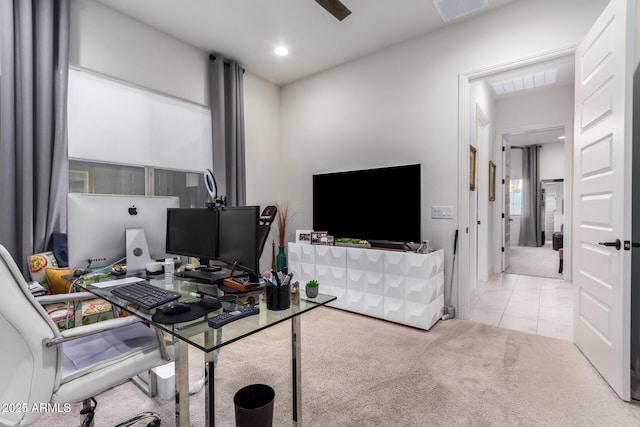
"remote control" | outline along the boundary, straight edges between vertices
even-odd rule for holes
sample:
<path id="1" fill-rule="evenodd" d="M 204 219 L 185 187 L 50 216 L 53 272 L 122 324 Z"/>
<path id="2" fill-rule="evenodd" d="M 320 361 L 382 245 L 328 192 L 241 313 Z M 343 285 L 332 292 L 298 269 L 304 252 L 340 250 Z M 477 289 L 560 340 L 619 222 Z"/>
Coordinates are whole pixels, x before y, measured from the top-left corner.
<path id="1" fill-rule="evenodd" d="M 208 320 L 209 326 L 215 329 L 219 328 L 231 322 L 239 319 L 245 317 L 257 314 L 260 312 L 259 307 L 255 306 L 247 306 L 245 307 L 239 307 L 235 310 L 230 312 L 225 312 L 217 315 L 212 318 Z"/>

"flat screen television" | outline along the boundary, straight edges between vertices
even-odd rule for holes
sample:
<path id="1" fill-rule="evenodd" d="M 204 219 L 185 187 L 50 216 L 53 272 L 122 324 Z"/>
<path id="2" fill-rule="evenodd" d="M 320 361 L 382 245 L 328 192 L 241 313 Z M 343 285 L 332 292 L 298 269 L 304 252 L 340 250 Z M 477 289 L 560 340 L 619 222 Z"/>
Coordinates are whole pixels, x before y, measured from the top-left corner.
<path id="1" fill-rule="evenodd" d="M 125 258 L 126 250 L 125 229 L 143 227 L 151 259 L 164 259 L 166 255 L 166 231 L 167 209 L 179 207 L 179 198 L 171 196 L 145 196 L 69 193 L 67 198 L 68 220 L 67 225 L 69 266 L 74 269 L 92 267 L 106 267 Z"/>
<path id="2" fill-rule="evenodd" d="M 218 212 L 219 220 L 218 260 L 222 261 L 229 265 L 235 264 L 237 269 L 242 270 L 250 274 L 250 281 L 256 281 L 260 271 L 259 264 L 260 259 L 259 254 L 260 250 L 259 243 L 259 206 L 242 206 L 238 207 L 226 207 Z"/>
<path id="3" fill-rule="evenodd" d="M 208 265 L 208 260 L 215 260 L 218 254 L 217 250 L 218 246 L 218 211 L 214 209 L 202 208 L 174 208 L 167 210 L 166 243 L 166 253 L 171 254 L 200 258 L 200 265 Z"/>
<path id="4" fill-rule="evenodd" d="M 357 238 L 372 241 L 421 242 L 421 164 L 408 165 L 313 175 L 313 230 L 318 231 L 325 231 L 336 238 Z"/>

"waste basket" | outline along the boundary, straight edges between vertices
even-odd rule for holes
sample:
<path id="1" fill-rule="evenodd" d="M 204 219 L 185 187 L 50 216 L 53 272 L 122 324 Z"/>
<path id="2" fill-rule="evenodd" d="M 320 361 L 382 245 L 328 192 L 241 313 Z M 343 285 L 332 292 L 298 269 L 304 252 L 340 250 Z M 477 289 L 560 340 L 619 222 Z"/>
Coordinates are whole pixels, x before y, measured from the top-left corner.
<path id="1" fill-rule="evenodd" d="M 273 422 L 273 408 L 275 392 L 270 386 L 262 384 L 253 384 L 244 387 L 237 392 L 234 397 L 235 413 L 236 427 L 271 427 Z"/>

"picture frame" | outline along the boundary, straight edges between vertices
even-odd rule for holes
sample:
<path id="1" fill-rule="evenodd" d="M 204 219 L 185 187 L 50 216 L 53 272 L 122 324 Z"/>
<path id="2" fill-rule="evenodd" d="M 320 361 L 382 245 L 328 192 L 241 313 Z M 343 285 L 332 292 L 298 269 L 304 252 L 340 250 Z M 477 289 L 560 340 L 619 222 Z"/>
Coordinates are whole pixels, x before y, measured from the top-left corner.
<path id="1" fill-rule="evenodd" d="M 495 201 L 496 181 L 496 165 L 493 161 L 489 161 L 489 196 L 489 201 Z"/>
<path id="2" fill-rule="evenodd" d="M 311 244 L 326 244 L 328 232 L 326 231 L 313 231 L 311 234 Z"/>
<path id="3" fill-rule="evenodd" d="M 311 244 L 311 235 L 313 231 L 314 230 L 300 229 L 296 231 L 296 237 L 295 241 L 296 243 L 305 244 Z"/>
<path id="4" fill-rule="evenodd" d="M 476 187 L 476 169 L 477 151 L 474 146 L 470 145 L 469 159 L 470 163 L 470 169 L 469 182 L 471 191 L 475 191 Z"/>

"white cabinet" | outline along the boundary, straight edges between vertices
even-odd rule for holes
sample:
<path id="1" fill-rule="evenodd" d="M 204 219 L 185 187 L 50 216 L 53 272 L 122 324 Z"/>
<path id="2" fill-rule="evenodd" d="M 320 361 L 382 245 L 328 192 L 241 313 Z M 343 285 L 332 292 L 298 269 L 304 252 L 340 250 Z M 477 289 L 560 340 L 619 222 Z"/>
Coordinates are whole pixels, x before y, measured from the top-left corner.
<path id="1" fill-rule="evenodd" d="M 294 280 L 299 280 L 302 286 L 309 280 L 316 279 L 321 284 L 320 292 L 336 296 L 337 300 L 330 304 L 334 307 L 428 330 L 443 315 L 444 299 L 444 251 L 440 250 L 427 254 L 420 254 L 360 248 L 289 243 L 288 247 L 289 271 L 294 273 Z"/>
<path id="2" fill-rule="evenodd" d="M 328 304 L 329 305 L 337 308 L 346 309 L 346 303 L 347 281 L 346 248 L 344 247 L 321 245 L 311 245 L 315 250 L 315 279 L 322 285 L 321 292 L 327 294 L 337 296 L 336 300 Z"/>
<path id="3" fill-rule="evenodd" d="M 384 314 L 383 298 L 384 296 L 383 251 L 355 248 L 347 248 L 346 254 L 347 268 L 346 308 L 351 311 L 362 313 L 372 316 L 382 318 Z"/>

